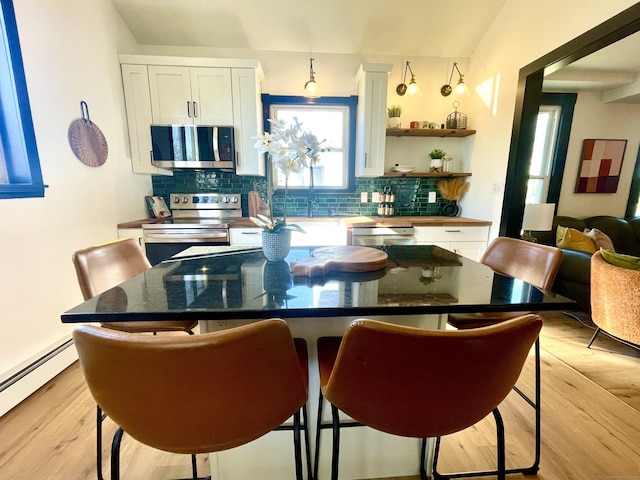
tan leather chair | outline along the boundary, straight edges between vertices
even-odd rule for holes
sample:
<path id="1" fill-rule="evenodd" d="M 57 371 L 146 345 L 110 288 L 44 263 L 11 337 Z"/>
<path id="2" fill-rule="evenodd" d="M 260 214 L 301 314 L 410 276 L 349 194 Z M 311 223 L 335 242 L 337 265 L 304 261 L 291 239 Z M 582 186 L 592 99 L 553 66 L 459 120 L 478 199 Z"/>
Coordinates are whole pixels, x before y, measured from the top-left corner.
<path id="1" fill-rule="evenodd" d="M 317 340 L 321 390 L 318 419 L 322 414 L 322 395 L 331 403 L 333 424 L 318 424 L 318 438 L 316 444 L 316 459 L 318 459 L 319 435 L 322 428 L 333 428 L 332 480 L 338 480 L 340 430 L 339 409 L 359 423 L 390 434 L 418 438 L 437 437 L 434 464 L 436 474 L 440 437 L 472 426 L 490 413 L 494 414 L 498 435 L 498 477 L 505 479 L 505 459 L 504 428 L 497 407 L 507 395 L 517 380 L 532 345 L 538 336 L 543 321 L 536 315 L 528 315 L 487 327 L 461 331 L 427 330 L 362 319 L 352 322 L 340 343 L 339 337 L 324 337 Z M 425 443 L 423 439 L 420 473 L 425 478 Z"/>
<path id="2" fill-rule="evenodd" d="M 73 253 L 72 257 L 81 291 L 85 300 L 92 298 L 133 277 L 149 269 L 151 265 L 137 241 L 130 238 L 114 241 L 82 249 Z M 114 329 L 131 332 L 157 332 L 180 331 L 191 333 L 197 325 L 197 321 L 179 321 L 163 321 L 117 322 L 103 323 L 102 326 Z"/>
<path id="3" fill-rule="evenodd" d="M 599 333 L 603 333 L 623 343 L 636 349 L 640 349 L 640 271 L 619 267 L 606 262 L 599 251 L 591 257 L 591 317 L 597 328 L 588 345 L 590 347 Z"/>
<path id="4" fill-rule="evenodd" d="M 82 370 L 90 390 L 96 401 L 120 427 L 114 436 L 111 461 L 112 479 L 119 479 L 119 450 L 123 431 L 144 444 L 168 452 L 191 454 L 221 451 L 245 444 L 279 428 L 289 417 L 294 416 L 294 434 L 296 478 L 302 479 L 302 467 L 300 433 L 300 409 L 306 404 L 307 388 L 304 371 L 309 367 L 300 364 L 299 355 L 286 322 L 279 319 L 271 319 L 218 332 L 187 337 L 171 336 L 144 336 L 89 326 L 78 327 L 73 334 Z M 196 365 L 203 366 L 195 375 L 184 375 Z"/>
<path id="5" fill-rule="evenodd" d="M 130 238 L 113 241 L 79 250 L 72 254 L 72 259 L 76 272 L 81 291 L 85 300 L 89 299 L 104 293 L 100 300 L 111 301 L 119 301 L 122 305 L 122 309 L 126 308 L 126 295 L 117 285 L 149 269 L 151 265 L 137 241 Z M 182 331 L 192 334 L 198 322 L 178 320 L 174 321 L 161 321 L 117 322 L 103 323 L 102 327 L 134 333 Z M 97 479 L 102 480 L 102 423 L 105 417 L 98 404 L 96 421 L 97 439 L 96 449 Z"/>
<path id="6" fill-rule="evenodd" d="M 480 261 L 500 274 L 511 276 L 529 283 L 542 290 L 551 290 L 561 264 L 564 255 L 561 249 L 549 246 L 507 237 L 498 237 L 491 242 Z M 535 411 L 535 445 L 534 458 L 531 465 L 521 468 L 513 469 L 512 472 L 521 472 L 527 474 L 535 474 L 539 468 L 541 440 L 540 431 L 541 422 L 540 413 L 540 346 L 538 338 L 534 344 L 535 358 L 535 391 L 533 400 L 516 386 L 515 390 Z M 450 314 L 447 321 L 451 325 L 459 329 L 467 329 L 490 325 L 523 315 L 531 312 L 482 312 L 484 313 Z"/>

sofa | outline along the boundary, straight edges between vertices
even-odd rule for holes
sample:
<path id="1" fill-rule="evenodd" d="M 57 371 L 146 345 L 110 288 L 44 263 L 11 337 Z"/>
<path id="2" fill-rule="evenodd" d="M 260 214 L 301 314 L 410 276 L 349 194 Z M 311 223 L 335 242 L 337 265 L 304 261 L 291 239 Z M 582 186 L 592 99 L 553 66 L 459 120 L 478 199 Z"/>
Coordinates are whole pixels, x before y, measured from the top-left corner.
<path id="1" fill-rule="evenodd" d="M 616 252 L 640 257 L 640 217 L 626 219 L 610 216 L 597 216 L 581 219 L 565 216 L 555 216 L 551 231 L 531 232 L 539 243 L 556 246 L 556 235 L 557 227 L 562 226 L 572 228 L 582 232 L 586 229 L 595 228 L 606 234 L 611 240 Z M 576 301 L 579 310 L 590 313 L 591 309 L 590 300 L 590 286 L 591 254 L 576 250 L 563 249 L 564 257 L 552 290 L 557 293 Z"/>

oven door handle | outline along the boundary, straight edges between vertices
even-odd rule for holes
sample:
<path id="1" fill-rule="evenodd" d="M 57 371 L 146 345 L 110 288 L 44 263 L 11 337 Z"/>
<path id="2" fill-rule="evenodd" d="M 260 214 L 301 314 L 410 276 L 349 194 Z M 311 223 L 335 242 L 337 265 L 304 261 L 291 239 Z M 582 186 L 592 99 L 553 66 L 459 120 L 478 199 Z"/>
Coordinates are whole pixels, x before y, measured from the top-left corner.
<path id="1" fill-rule="evenodd" d="M 174 240 L 182 241 L 197 240 L 226 240 L 228 236 L 226 232 L 191 233 L 151 233 L 145 232 L 144 239 L 146 243 L 151 243 L 155 240 L 162 242 L 166 242 Z"/>

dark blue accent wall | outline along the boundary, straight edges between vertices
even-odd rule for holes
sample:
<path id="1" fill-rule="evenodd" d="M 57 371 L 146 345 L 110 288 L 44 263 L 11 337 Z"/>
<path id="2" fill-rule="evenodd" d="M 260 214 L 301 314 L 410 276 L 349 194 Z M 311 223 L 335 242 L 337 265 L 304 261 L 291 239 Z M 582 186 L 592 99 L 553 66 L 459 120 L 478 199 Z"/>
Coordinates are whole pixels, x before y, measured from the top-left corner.
<path id="1" fill-rule="evenodd" d="M 371 203 L 371 192 L 382 192 L 388 186 L 395 195 L 395 216 L 440 216 L 442 207 L 448 203 L 437 192 L 437 202 L 428 204 L 428 191 L 437 191 L 436 185 L 440 178 L 378 177 L 380 178 L 356 178 L 354 192 L 324 194 L 316 189 L 313 210 L 313 217 L 326 217 L 333 213 L 342 214 L 357 214 L 371 216 L 377 215 L 377 203 Z M 163 196 L 169 205 L 169 194 L 174 193 L 242 193 L 243 216 L 248 216 L 247 193 L 255 189 L 262 190 L 266 189 L 266 181 L 264 177 L 239 176 L 232 173 L 214 170 L 190 171 L 174 171 L 174 176 L 152 176 L 153 194 Z M 289 193 L 287 205 L 287 216 L 309 216 L 309 197 L 306 191 Z M 285 209 L 283 191 L 277 191 L 274 196 L 274 214 L 281 217 Z M 368 192 L 369 203 L 360 203 L 360 192 Z"/>

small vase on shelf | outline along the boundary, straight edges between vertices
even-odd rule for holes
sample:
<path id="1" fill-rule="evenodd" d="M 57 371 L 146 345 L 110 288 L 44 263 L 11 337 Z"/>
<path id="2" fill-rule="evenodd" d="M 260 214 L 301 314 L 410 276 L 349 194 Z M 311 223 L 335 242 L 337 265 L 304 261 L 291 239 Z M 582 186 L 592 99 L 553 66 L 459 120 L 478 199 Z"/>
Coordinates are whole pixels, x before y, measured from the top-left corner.
<path id="1" fill-rule="evenodd" d="M 263 252 L 268 261 L 272 262 L 284 260 L 290 251 L 291 235 L 291 230 L 287 229 L 282 229 L 276 232 L 262 231 L 262 242 Z"/>

